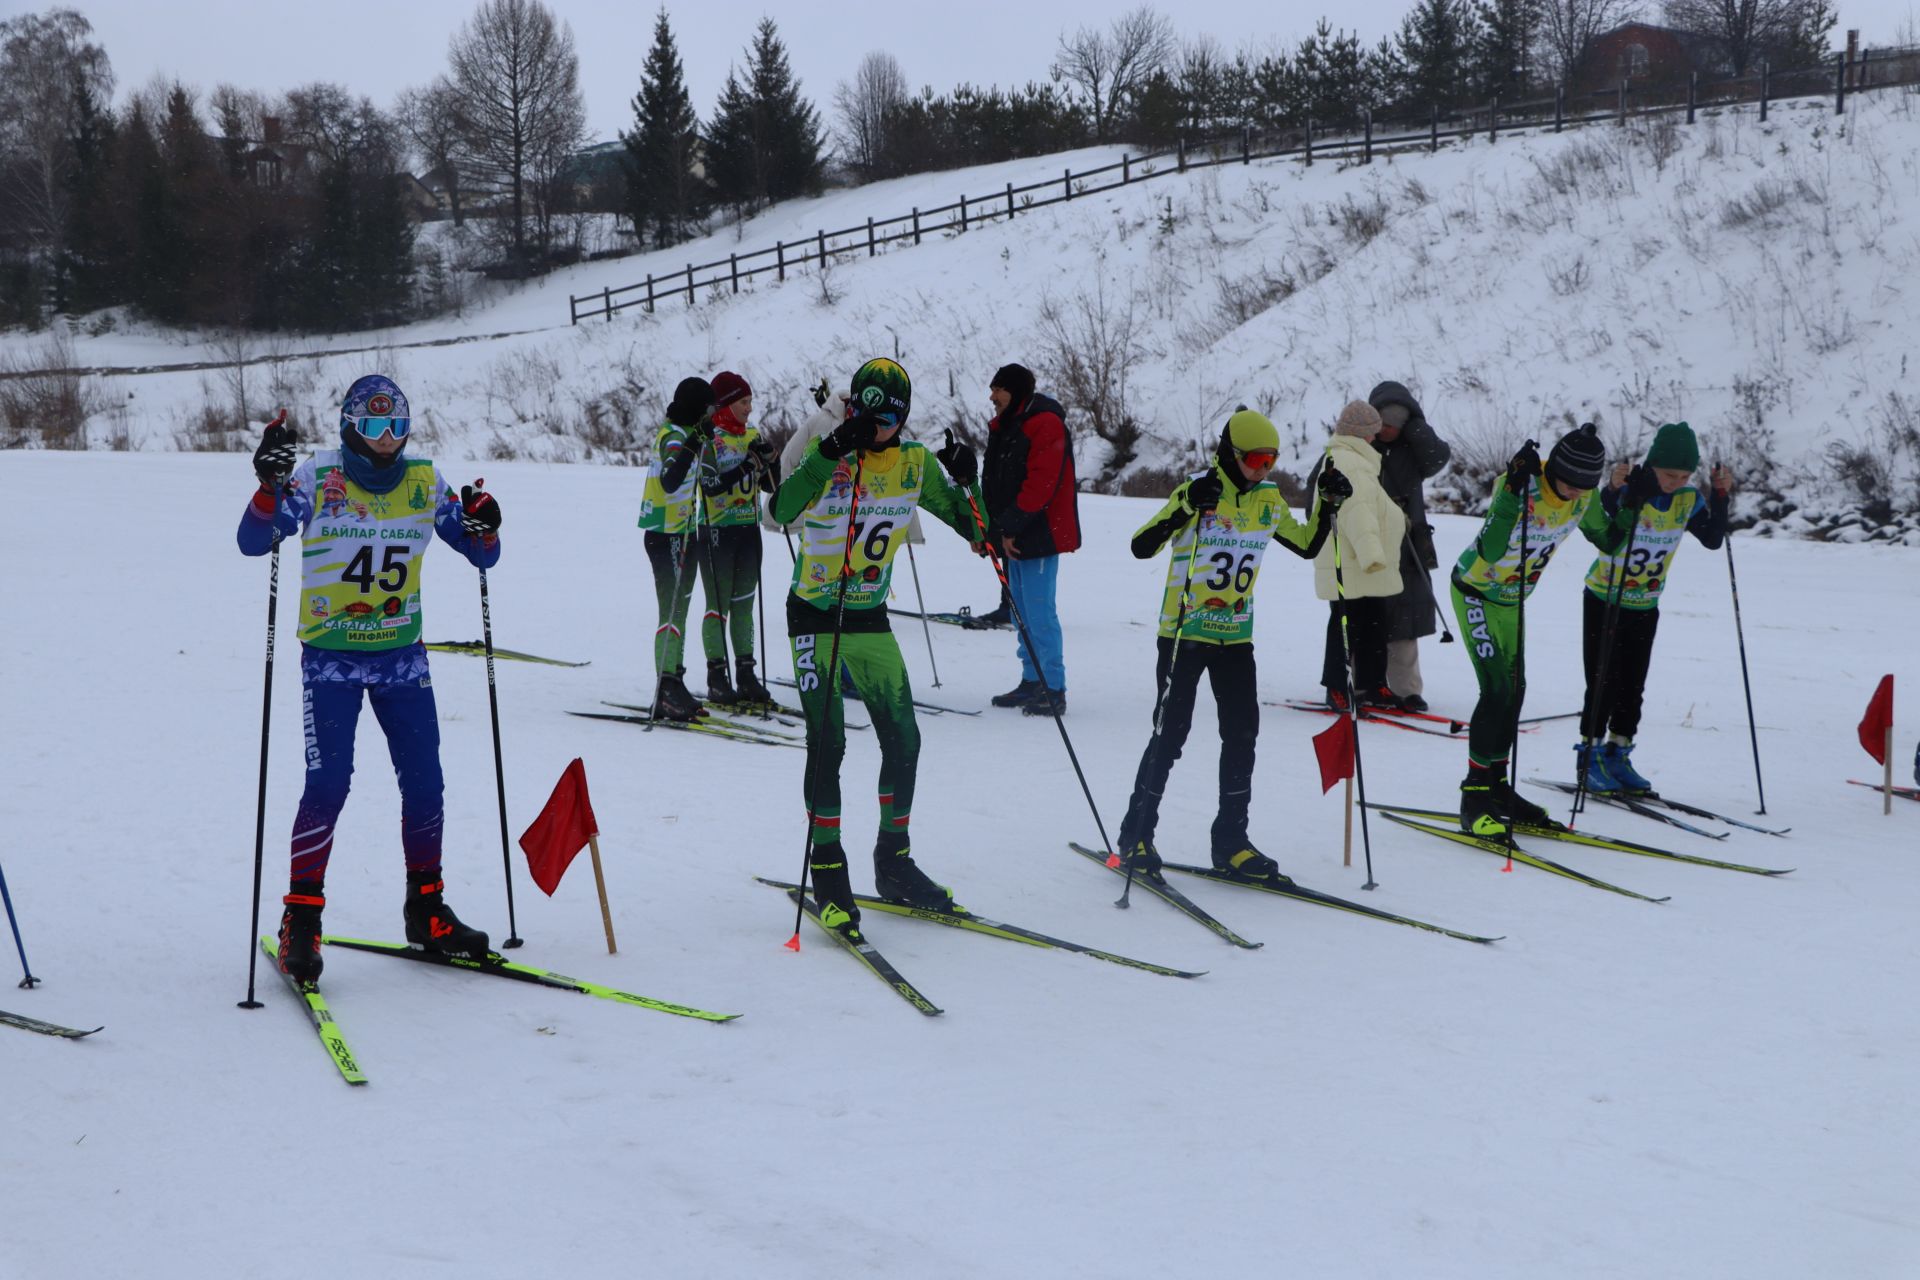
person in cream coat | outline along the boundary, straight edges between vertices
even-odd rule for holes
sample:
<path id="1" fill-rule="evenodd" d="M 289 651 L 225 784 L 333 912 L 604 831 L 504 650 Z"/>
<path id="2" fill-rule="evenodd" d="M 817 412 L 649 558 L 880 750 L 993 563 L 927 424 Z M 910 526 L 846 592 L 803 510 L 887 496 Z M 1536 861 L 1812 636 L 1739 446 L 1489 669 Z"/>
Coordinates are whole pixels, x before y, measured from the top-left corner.
<path id="1" fill-rule="evenodd" d="M 1370 444 L 1383 423 L 1379 413 L 1366 401 L 1356 399 L 1342 408 L 1326 456 L 1352 484 L 1353 494 L 1341 507 L 1331 536 L 1315 559 L 1315 595 L 1331 604 L 1321 679 L 1331 706 L 1347 707 L 1349 647 L 1352 660 L 1352 688 L 1362 703 L 1398 704 L 1387 688 L 1388 600 L 1402 593 L 1401 548 L 1406 530 L 1405 514 L 1380 485 L 1381 456 Z"/>

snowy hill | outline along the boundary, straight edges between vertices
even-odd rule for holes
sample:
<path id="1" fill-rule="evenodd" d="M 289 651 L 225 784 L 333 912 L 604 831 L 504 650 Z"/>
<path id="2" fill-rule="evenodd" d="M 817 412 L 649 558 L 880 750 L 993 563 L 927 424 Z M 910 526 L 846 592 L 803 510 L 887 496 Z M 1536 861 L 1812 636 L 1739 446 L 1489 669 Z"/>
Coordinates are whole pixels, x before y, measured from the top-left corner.
<path id="1" fill-rule="evenodd" d="M 1265 710 L 1253 836 L 1306 885 L 1503 940 L 1488 948 L 1199 881 L 1192 895 L 1265 947 L 1241 952 L 1146 897 L 1116 912 L 1117 880 L 1063 847 L 1094 832 L 1053 726 L 1003 712 L 925 717 L 915 854 L 968 905 L 1022 925 L 1208 975 L 1189 982 L 896 919 L 870 919 L 872 939 L 948 1012 L 924 1019 L 814 931 L 790 954 L 791 908 L 751 876 L 793 877 L 800 859 L 802 754 L 569 717 L 644 691 L 652 605 L 632 518 L 638 478 L 628 469 L 487 462 L 505 511 L 505 558 L 489 578 L 497 643 L 593 664 L 573 670 L 502 664 L 500 690 L 512 831 L 523 829 L 570 758 L 587 761 L 622 951 L 606 956 L 585 858 L 547 900 L 514 859 L 522 959 L 634 991 L 745 1016 L 718 1027 L 552 991 L 350 953 L 331 954 L 323 985 L 371 1083 L 345 1087 L 276 975 L 260 972 L 262 1009 L 243 1013 L 266 565 L 237 555 L 230 532 L 253 481 L 239 456 L 0 453 L 0 544 L 9 548 L 0 852 L 41 989 L 0 988 L 0 1008 L 106 1031 L 76 1046 L 0 1027 L 0 1277 L 261 1275 L 812 1277 L 1673 1277 L 1910 1277 L 1920 1265 L 1914 1133 L 1916 804 L 1881 817 L 1852 722 L 1920 624 L 1907 548 L 1738 540 L 1769 816 L 1793 834 L 1705 840 L 1602 809 L 1586 826 L 1705 856 L 1796 869 L 1777 880 L 1569 847 L 1549 855 L 1669 903 L 1637 902 L 1374 822 L 1375 893 L 1340 859 L 1340 794 L 1320 795 L 1309 742 L 1320 717 Z M 1061 572 L 1074 741 L 1111 830 L 1151 719 L 1151 624 L 1165 567 L 1125 552 L 1147 501 L 1089 496 L 1086 547 Z M 1744 817 L 1755 805 L 1723 565 L 1696 546 L 1683 552 L 1667 596 L 1638 761 L 1672 794 Z M 506 932 L 484 667 L 474 658 L 433 658 L 447 779 L 449 900 L 498 939 Z M 375 725 L 362 717 L 358 769 L 328 878 L 330 929 L 383 939 L 400 932 L 399 806 Z M 1257 630 L 1265 699 L 1312 693 L 1324 617 L 1301 565 L 1279 557 L 1262 577 Z M 1549 572 L 1528 613 L 1532 713 L 1570 710 L 1579 697 L 1578 564 Z M 1015 678 L 1008 636 L 940 629 L 937 692 L 917 633 L 900 636 L 918 696 L 974 709 Z M 285 563 L 268 807 L 265 898 L 276 900 L 301 770 Z M 1364 728 L 1370 794 L 1446 805 L 1464 765 L 1460 742 Z M 1162 848 L 1198 858 L 1215 782 L 1207 698 L 1165 807 Z M 480 632 L 473 573 L 442 548 L 425 575 L 429 637 L 467 640 Z M 988 571 L 935 529 L 918 562 L 934 607 L 992 601 Z M 871 734 L 852 734 L 844 778 L 856 883 L 873 826 Z M 1427 644 L 1428 695 L 1442 712 L 1465 713 L 1473 684 L 1459 645 Z M 1522 739 L 1524 772 L 1567 773 L 1564 725 Z M 618 354 L 619 325 L 538 339 L 585 362 Z M 437 398 L 455 396 L 454 356 L 409 354 L 401 370 Z M 437 442 L 450 475 L 471 464 L 484 433 Z M 1471 522 L 1440 517 L 1442 549 L 1461 547 Z M 623 332 L 665 349 L 666 318 Z M 809 308 L 801 286 L 756 301 Z M 954 261 L 935 248 L 882 267 Z M 862 334 L 821 338 L 836 357 Z"/>
<path id="2" fill-rule="evenodd" d="M 1910 367 L 1910 281 L 1920 275 L 1920 117 L 1908 92 L 1854 96 L 1843 118 L 1815 99 L 1779 104 L 1765 125 L 1748 109 L 1705 112 L 1694 127 L 1669 118 L 1382 157 L 1370 166 L 1270 161 L 1167 177 L 950 236 L 744 286 L 741 293 L 566 327 L 567 299 L 720 256 L 1113 159 L 1101 151 L 904 179 L 777 207 L 739 229 L 663 253 L 578 266 L 456 317 L 373 335 L 217 345 L 187 335 L 120 332 L 72 339 L 73 362 L 105 367 L 282 354 L 351 345 L 356 355 L 255 366 L 246 377 L 248 406 L 286 399 L 310 422 L 330 422 L 340 388 L 375 364 L 407 386 L 436 449 L 500 458 L 631 460 L 679 377 L 732 366 L 753 380 L 766 421 L 800 417 L 804 388 L 875 353 L 898 354 L 916 378 L 919 429 L 984 420 L 986 377 L 1004 361 L 1022 358 L 1058 390 L 1064 353 L 1106 356 L 1141 439 L 1125 473 L 1181 464 L 1239 402 L 1282 421 L 1301 471 L 1342 402 L 1388 376 L 1410 383 L 1458 447 L 1457 466 L 1440 488 L 1468 505 L 1480 500 L 1484 470 L 1523 438 L 1595 418 L 1622 452 L 1639 447 L 1662 420 L 1688 419 L 1743 476 L 1741 515 L 1789 531 L 1853 538 L 1829 513 L 1863 508 L 1894 535 L 1920 541 L 1920 371 Z M 144 448 L 219 447 L 237 395 L 230 369 L 94 378 L 94 439 Z M 1111 450 L 1089 439 L 1084 470 L 1117 484 Z M 32 357 L 33 339 L 5 339 L 15 358 Z"/>

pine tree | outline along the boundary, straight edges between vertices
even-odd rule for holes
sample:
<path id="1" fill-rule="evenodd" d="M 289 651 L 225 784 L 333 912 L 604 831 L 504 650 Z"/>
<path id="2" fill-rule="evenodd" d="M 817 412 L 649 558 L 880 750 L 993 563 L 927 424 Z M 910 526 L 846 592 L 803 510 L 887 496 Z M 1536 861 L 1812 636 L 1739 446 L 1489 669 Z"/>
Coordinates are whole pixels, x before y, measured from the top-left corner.
<path id="1" fill-rule="evenodd" d="M 763 157 L 759 145 L 760 129 L 756 104 L 731 68 L 705 133 L 706 171 L 717 202 L 743 213 L 757 206 L 764 190 Z"/>
<path id="2" fill-rule="evenodd" d="M 763 17 L 750 44 L 744 78 L 731 71 L 706 135 L 708 170 L 720 201 L 744 210 L 820 190 L 823 139 L 816 109 L 801 97 L 773 19 Z"/>
<path id="3" fill-rule="evenodd" d="M 1541 0 L 1475 0 L 1476 29 L 1473 34 L 1471 86 L 1476 100 L 1518 101 L 1527 97 L 1533 87 L 1532 52 L 1538 37 Z"/>
<path id="4" fill-rule="evenodd" d="M 644 238 L 650 229 L 655 248 L 679 242 L 699 214 L 704 192 L 694 169 L 700 125 L 685 84 L 683 67 L 664 7 L 657 14 L 653 43 L 644 65 L 640 90 L 633 99 L 634 128 L 620 135 L 625 148 L 626 206 L 637 236 Z"/>
<path id="5" fill-rule="evenodd" d="M 1432 105 L 1447 109 L 1462 103 L 1470 94 L 1468 54 L 1474 40 L 1476 21 L 1465 0 L 1418 0 L 1414 9 L 1404 18 L 1396 41 L 1405 66 L 1403 104 L 1416 109 Z"/>

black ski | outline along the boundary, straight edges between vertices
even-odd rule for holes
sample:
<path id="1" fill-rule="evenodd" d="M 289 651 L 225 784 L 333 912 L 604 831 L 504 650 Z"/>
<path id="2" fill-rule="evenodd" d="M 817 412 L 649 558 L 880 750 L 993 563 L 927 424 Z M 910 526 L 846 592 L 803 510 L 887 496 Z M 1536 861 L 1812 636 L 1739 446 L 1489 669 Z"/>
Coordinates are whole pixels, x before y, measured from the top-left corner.
<path id="1" fill-rule="evenodd" d="M 364 1085 L 367 1081 L 315 982 L 298 980 L 283 972 L 283 976 L 289 987 L 300 1000 L 323 1045 L 346 1083 L 350 1085 Z M 275 969 L 279 973 L 277 941 L 272 936 L 262 936 L 261 946 Z"/>
<path id="2" fill-rule="evenodd" d="M 494 658 L 570 668 L 582 668 L 591 663 L 560 660 L 524 652 L 495 647 L 493 651 Z M 427 642 L 424 648 L 433 651 L 484 657 L 486 652 L 484 642 L 476 640 L 464 642 Z"/>
<path id="3" fill-rule="evenodd" d="M 888 612 L 893 615 L 915 618 L 956 626 L 971 630 L 1014 630 L 1013 624 L 987 620 L 983 617 L 972 614 L 970 608 L 964 606 L 957 612 L 922 612 L 889 606 Z"/>
<path id="4" fill-rule="evenodd" d="M 322 938 L 325 944 L 520 981 L 555 989 L 568 991 L 684 1017 L 716 1023 L 731 1021 L 741 1015 L 716 1013 L 630 993 L 507 959 L 492 951 L 482 960 L 446 955 L 414 947 L 408 944 L 357 939 L 327 935 Z"/>
<path id="5" fill-rule="evenodd" d="M 1910 787 L 1902 785 L 1895 785 L 1891 789 L 1893 795 L 1913 801 L 1920 801 L 1920 787 Z M 1876 791 L 1883 791 L 1882 784 L 1849 779 L 1849 784 L 1869 788 Z"/>
<path id="6" fill-rule="evenodd" d="M 1023 943 L 1044 949 L 1058 949 L 1161 975 L 1192 979 L 1205 972 L 1185 971 L 1112 953 L 985 917 L 958 906 L 946 911 L 918 907 L 869 895 L 856 894 L 855 898 L 864 910 L 875 910 Z M 759 882 L 791 893 L 799 887 L 790 883 L 756 876 Z"/>
<path id="7" fill-rule="evenodd" d="M 803 721 L 793 719 L 778 711 L 764 717 L 755 712 L 745 710 L 740 704 L 720 704 L 702 701 L 702 705 L 710 713 L 702 722 L 800 742 L 804 735 L 800 733 L 788 733 L 766 726 L 779 725 L 788 728 L 804 729 Z M 646 719 L 652 719 L 652 708 L 645 705 L 605 701 L 604 705 L 628 712 Z M 849 724 L 848 728 L 862 728 L 866 727 Z"/>
<path id="8" fill-rule="evenodd" d="M 1407 917 L 1296 885 L 1286 886 L 1254 883 L 1214 867 L 1165 862 L 1166 869 L 1310 903 L 1424 930 L 1475 943 L 1488 944 L 1501 940 L 1505 936 L 1489 937 L 1462 932 L 1413 918 Z"/>
<path id="9" fill-rule="evenodd" d="M 1730 832 L 1714 832 L 1685 821 L 1674 813 L 1665 811 L 1652 804 L 1649 796 L 1615 792 L 1597 792 L 1589 790 L 1584 793 L 1588 799 L 1624 810 L 1654 821 L 1660 822 L 1708 839 L 1724 840 L 1730 837 Z M 1557 790 L 1569 795 L 1581 794 L 1577 785 L 1543 778 L 1527 778 L 1529 784 Z"/>
<path id="10" fill-rule="evenodd" d="M 1258 949 L 1264 943 L 1248 941 L 1191 900 L 1160 876 L 1135 873 L 1132 884 L 1142 887 L 1223 939 L 1244 949 Z M 1071 841 L 1068 848 L 1124 878 L 1128 875 L 1126 868 L 1109 866 L 1107 855 Z"/>
<path id="11" fill-rule="evenodd" d="M 663 719 L 654 722 L 649 716 L 636 713 L 624 713 L 569 711 L 569 715 L 604 721 L 643 725 L 652 724 L 659 728 L 764 745 L 805 749 L 803 741 L 762 731 L 755 731 L 732 722 L 713 724 L 703 721 L 686 722 Z"/>
<path id="12" fill-rule="evenodd" d="M 1792 828 L 1774 828 L 1766 827 L 1679 801 L 1655 793 L 1639 798 L 1649 803 L 1679 812 L 1759 833 L 1777 837 L 1785 837 Z"/>
<path id="13" fill-rule="evenodd" d="M 861 935 L 859 941 L 854 941 L 840 931 L 827 926 L 820 916 L 818 908 L 810 896 L 803 896 L 796 889 L 787 891 L 789 899 L 798 902 L 804 911 L 818 926 L 918 1011 L 927 1016 L 938 1016 L 943 1012 L 901 975 L 889 961 Z"/>
<path id="14" fill-rule="evenodd" d="M 1552 840 L 1664 860 L 1767 876 L 1788 875 L 1792 869 L 1770 869 L 1684 853 L 1591 832 L 1575 830 L 1556 823 L 1545 827 L 1524 823 L 1514 823 L 1515 835 Z M 1441 819 L 1451 823 L 1456 817 L 1450 812 L 1368 801 L 1368 807 L 1386 811 L 1389 817 L 1406 815 L 1421 819 Z M 1494 840 L 1504 852 L 1505 842 Z"/>
<path id="15" fill-rule="evenodd" d="M 76 1040 L 84 1038 L 104 1029 L 100 1026 L 89 1030 L 80 1030 L 0 1010 L 0 1025 L 6 1025 L 49 1036 Z"/>
<path id="16" fill-rule="evenodd" d="M 938 714 L 956 714 L 976 717 L 982 713 L 978 710 L 968 710 L 924 701 L 916 698 L 912 700 L 912 705 L 916 708 Z M 775 676 L 769 678 L 769 683 L 789 688 L 798 688 L 791 678 Z M 855 701 L 861 701 L 856 695 L 845 695 Z"/>
<path id="17" fill-rule="evenodd" d="M 1399 811 L 1386 810 L 1384 816 L 1399 824 L 1452 842 L 1479 849 L 1503 858 L 1511 856 L 1512 860 L 1574 880 L 1587 885 L 1639 900 L 1656 903 L 1669 901 L 1667 897 L 1651 897 L 1610 883 L 1545 858 L 1503 840 L 1480 836 L 1450 827 L 1443 827 L 1416 820 Z"/>

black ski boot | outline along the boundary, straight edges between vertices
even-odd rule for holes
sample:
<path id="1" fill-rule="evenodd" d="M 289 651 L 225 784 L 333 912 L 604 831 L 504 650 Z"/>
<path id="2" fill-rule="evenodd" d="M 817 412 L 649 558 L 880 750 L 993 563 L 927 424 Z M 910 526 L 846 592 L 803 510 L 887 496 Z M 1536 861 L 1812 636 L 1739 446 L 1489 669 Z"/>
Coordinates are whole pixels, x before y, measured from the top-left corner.
<path id="1" fill-rule="evenodd" d="M 1136 878 L 1146 878 L 1164 882 L 1162 859 L 1152 842 L 1144 840 L 1129 842 L 1123 835 L 1120 847 L 1121 867 L 1123 874 L 1130 866 Z"/>
<path id="2" fill-rule="evenodd" d="M 724 658 L 707 661 L 707 702 L 729 706 L 739 700 L 729 678 L 728 661 Z"/>
<path id="3" fill-rule="evenodd" d="M 316 882 L 293 882 L 283 900 L 284 907 L 278 939 L 278 968 L 299 983 L 317 982 L 323 968 L 321 949 L 321 916 L 325 903 L 321 884 Z"/>
<path id="4" fill-rule="evenodd" d="M 771 706 L 774 701 L 772 694 L 756 674 L 754 657 L 748 656 L 737 657 L 735 664 L 735 689 L 739 702 L 758 708 Z"/>
<path id="5" fill-rule="evenodd" d="M 1065 691 L 1038 691 L 1033 698 L 1020 707 L 1023 716 L 1042 717 L 1058 717 L 1066 715 L 1067 706 Z"/>
<path id="6" fill-rule="evenodd" d="M 686 687 L 679 674 L 667 674 L 660 678 L 655 706 L 658 716 L 662 720 L 689 722 L 699 719 L 704 713 L 704 709 Z"/>
<path id="7" fill-rule="evenodd" d="M 904 833 L 882 832 L 876 843 L 874 854 L 876 893 L 881 898 L 933 911 L 952 912 L 956 910 L 950 890 L 932 881 L 912 859 L 908 838 Z"/>
<path id="8" fill-rule="evenodd" d="M 1518 795 L 1503 776 L 1495 781 L 1493 789 L 1497 801 L 1510 824 L 1522 829 L 1533 828 L 1560 829 L 1561 825 L 1542 807 Z"/>
<path id="9" fill-rule="evenodd" d="M 1242 839 L 1237 849 L 1216 849 L 1211 856 L 1214 868 L 1231 874 L 1235 879 L 1256 885 L 1290 888 L 1295 887 L 1292 879 L 1281 872 L 1276 862 Z"/>
<path id="10" fill-rule="evenodd" d="M 991 704 L 997 707 L 1012 708 L 1020 708 L 1041 694 L 1042 688 L 1041 682 L 1037 680 L 1027 680 L 1023 678 L 1011 691 L 991 697 Z"/>
<path id="11" fill-rule="evenodd" d="M 1494 838 L 1506 836 L 1509 826 L 1501 798 L 1495 787 L 1505 785 L 1500 768 L 1482 766 L 1470 762 L 1468 775 L 1461 785 L 1460 827 L 1465 832 L 1483 837 Z"/>
<path id="12" fill-rule="evenodd" d="M 443 882 L 439 872 L 409 872 L 407 900 L 403 911 L 406 941 L 414 948 L 478 960 L 485 958 L 489 951 L 488 935 L 461 922 L 442 900 Z"/>
<path id="13" fill-rule="evenodd" d="M 852 941 L 860 941 L 860 910 L 851 885 L 844 848 L 837 842 L 812 846 L 809 857 L 809 871 L 813 887 L 813 896 L 822 923 Z"/>

